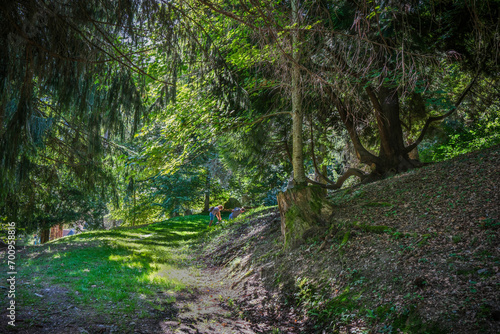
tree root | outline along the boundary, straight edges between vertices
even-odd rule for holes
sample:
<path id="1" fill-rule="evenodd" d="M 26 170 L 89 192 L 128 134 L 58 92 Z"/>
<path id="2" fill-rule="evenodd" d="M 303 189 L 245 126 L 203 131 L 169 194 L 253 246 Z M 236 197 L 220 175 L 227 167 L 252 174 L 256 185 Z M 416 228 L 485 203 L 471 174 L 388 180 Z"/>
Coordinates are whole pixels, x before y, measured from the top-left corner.
<path id="1" fill-rule="evenodd" d="M 320 187 L 328 189 L 340 189 L 345 181 L 350 177 L 355 176 L 359 177 L 362 181 L 369 175 L 358 169 L 353 168 L 349 168 L 341 177 L 339 177 L 335 183 L 332 181 L 326 178 L 329 183 L 330 184 L 325 184 L 318 182 L 315 181 L 308 178 L 307 181 L 308 183 L 320 186 Z"/>

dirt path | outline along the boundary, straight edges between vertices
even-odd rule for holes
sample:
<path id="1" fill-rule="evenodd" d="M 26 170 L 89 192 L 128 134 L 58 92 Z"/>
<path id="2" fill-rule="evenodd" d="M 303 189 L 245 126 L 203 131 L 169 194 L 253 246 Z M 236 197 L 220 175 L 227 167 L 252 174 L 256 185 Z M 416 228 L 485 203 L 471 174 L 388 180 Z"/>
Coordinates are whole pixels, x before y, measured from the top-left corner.
<path id="1" fill-rule="evenodd" d="M 243 312 L 239 311 L 234 303 L 239 293 L 236 289 L 232 289 L 231 286 L 234 282 L 226 277 L 226 271 L 209 268 L 196 273 L 196 274 L 186 277 L 189 288 L 175 295 L 176 301 L 173 306 L 178 310 L 175 319 L 165 320 L 160 322 L 161 333 L 193 333 L 242 333 L 246 334 L 261 333 L 268 333 L 271 329 L 266 324 L 254 324 L 243 319 Z"/>
<path id="2" fill-rule="evenodd" d="M 240 333 L 244 334 L 265 333 L 271 332 L 271 327 L 265 324 L 253 323 L 244 319 L 243 313 L 234 302 L 242 291 L 234 288 L 234 281 L 227 278 L 227 270 L 216 268 L 199 269 L 194 266 L 180 269 L 175 269 L 164 274 L 181 281 L 186 285 L 186 290 L 161 294 L 157 297 L 168 303 L 168 307 L 162 312 L 150 310 L 152 317 L 142 318 L 117 316 L 113 321 L 105 320 L 91 308 L 81 309 L 75 306 L 73 301 L 67 295 L 67 291 L 60 289 L 56 286 L 47 286 L 43 291 L 43 297 L 48 305 L 53 305 L 51 312 L 39 317 L 42 310 L 26 309 L 19 309 L 17 327 L 5 326 L 4 321 L 0 326 L 0 333 L 51 334 L 138 333 L 170 334 L 179 333 L 204 333 L 211 334 Z M 5 319 L 5 312 L 2 312 L 2 319 Z M 35 319 L 39 319 L 34 323 L 27 325 Z M 118 326 L 125 324 L 126 329 Z"/>

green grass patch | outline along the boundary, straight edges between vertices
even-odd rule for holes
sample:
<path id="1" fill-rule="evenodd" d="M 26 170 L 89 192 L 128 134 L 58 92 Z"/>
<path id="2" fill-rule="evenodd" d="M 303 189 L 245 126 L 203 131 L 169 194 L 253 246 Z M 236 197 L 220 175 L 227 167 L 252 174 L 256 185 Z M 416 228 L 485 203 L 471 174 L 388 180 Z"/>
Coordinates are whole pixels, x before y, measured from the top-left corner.
<path id="1" fill-rule="evenodd" d="M 139 228 L 116 228 L 111 230 L 88 232 L 54 241 L 39 247 L 32 247 L 30 256 L 23 257 L 19 262 L 19 279 L 26 283 L 27 289 L 20 289 L 20 304 L 47 311 L 51 307 L 46 303 L 51 299 L 36 296 L 49 294 L 51 290 L 64 295 L 79 309 L 92 308 L 98 313 L 109 316 L 117 314 L 143 314 L 145 305 L 160 310 L 166 307 L 164 298 L 157 298 L 157 294 L 178 291 L 188 288 L 181 280 L 189 264 L 188 247 L 205 231 L 209 221 L 207 216 L 193 215 L 184 217 L 178 217 Z"/>

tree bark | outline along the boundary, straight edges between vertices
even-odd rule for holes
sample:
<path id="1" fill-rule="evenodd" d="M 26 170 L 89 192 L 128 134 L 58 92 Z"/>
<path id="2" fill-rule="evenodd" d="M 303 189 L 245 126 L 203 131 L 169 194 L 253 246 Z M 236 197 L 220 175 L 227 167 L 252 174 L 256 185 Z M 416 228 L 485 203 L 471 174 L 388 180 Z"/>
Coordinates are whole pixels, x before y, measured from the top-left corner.
<path id="1" fill-rule="evenodd" d="M 384 146 L 388 148 L 392 155 L 399 155 L 404 154 L 404 141 L 402 128 L 400 118 L 399 95 L 396 89 L 390 89 L 382 85 L 379 90 L 379 101 L 381 102 L 382 112 L 382 124 L 387 133 L 386 138 L 389 141 Z"/>
<path id="2" fill-rule="evenodd" d="M 300 65 L 299 66 L 301 55 L 299 41 L 300 38 L 298 29 L 292 33 L 292 52 L 293 62 L 291 65 L 291 74 L 292 100 L 292 141 L 293 147 L 292 158 L 292 162 L 295 184 L 300 185 L 306 184 L 306 179 L 304 167 L 303 148 L 303 140 L 302 136 L 303 128 L 302 92 L 301 90 Z M 292 0 L 292 23 L 299 24 L 299 0 Z"/>
<path id="3" fill-rule="evenodd" d="M 204 203 L 204 207 L 203 212 L 208 212 L 209 210 L 210 198 L 209 191 L 206 191 L 205 194 Z"/>
<path id="4" fill-rule="evenodd" d="M 324 199 L 322 188 L 315 186 L 309 186 L 305 187 L 295 187 L 284 192 L 278 194 L 278 204 L 281 220 L 281 231 L 284 238 L 285 247 L 289 248 L 298 245 L 303 240 L 305 235 L 310 231 L 317 229 L 324 223 L 328 221 L 333 209 L 331 205 Z"/>
<path id="5" fill-rule="evenodd" d="M 392 89 L 384 85 L 379 88 L 378 97 L 370 86 L 365 89 L 372 103 L 378 127 L 380 139 L 380 149 L 379 156 L 380 160 L 375 162 L 375 173 L 383 175 L 391 171 L 397 172 L 404 171 L 415 166 L 411 161 L 405 148 L 402 127 L 400 117 L 399 97 L 396 88 Z"/>
<path id="6" fill-rule="evenodd" d="M 133 189 L 133 222 L 132 226 L 135 226 L 136 222 L 136 193 L 135 184 L 134 182 Z"/>
<path id="7" fill-rule="evenodd" d="M 369 175 L 366 174 L 362 171 L 358 169 L 354 168 L 349 168 L 343 175 L 338 178 L 336 182 L 333 181 L 328 178 L 324 175 L 323 174 L 323 178 L 327 180 L 328 184 L 324 184 L 313 180 L 307 179 L 307 182 L 313 185 L 315 185 L 328 189 L 340 189 L 345 181 L 350 177 L 353 176 L 359 177 L 362 181 L 366 179 Z"/>
<path id="8" fill-rule="evenodd" d="M 40 243 L 43 244 L 49 241 L 50 237 L 50 229 L 43 229 L 40 234 Z"/>

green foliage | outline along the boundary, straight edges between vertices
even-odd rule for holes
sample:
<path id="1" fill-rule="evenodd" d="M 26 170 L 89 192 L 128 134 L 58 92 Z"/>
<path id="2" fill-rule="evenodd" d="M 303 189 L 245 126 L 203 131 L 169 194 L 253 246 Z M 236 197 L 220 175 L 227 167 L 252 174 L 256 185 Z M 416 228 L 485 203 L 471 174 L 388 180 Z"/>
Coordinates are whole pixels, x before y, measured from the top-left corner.
<path id="1" fill-rule="evenodd" d="M 183 214 L 185 210 L 195 206 L 199 207 L 202 200 L 205 189 L 207 174 L 203 169 L 197 170 L 187 170 L 183 168 L 169 175 L 158 175 L 150 179 L 150 186 L 154 189 L 151 193 L 150 197 L 145 200 L 150 201 L 155 199 L 165 213 L 176 214 Z"/>
<path id="2" fill-rule="evenodd" d="M 343 291 L 332 295 L 327 285 L 318 283 L 306 277 L 300 278 L 296 279 L 294 289 L 295 291 L 293 295 L 297 306 L 303 309 L 314 321 L 318 327 L 334 329 L 338 326 L 348 321 L 349 315 L 355 310 L 359 308 L 357 301 L 359 295 L 347 288 Z"/>
<path id="3" fill-rule="evenodd" d="M 154 217 L 181 213 L 188 208 L 202 209 L 205 195 L 214 205 L 234 196 L 246 205 L 275 204 L 277 193 L 283 189 L 291 173 L 291 111 L 290 54 L 301 53 L 301 91 L 305 124 L 310 128 L 303 134 L 306 171 L 314 174 L 313 157 L 319 168 L 326 167 L 329 178 L 339 175 L 354 155 L 347 138 L 359 129 L 363 142 L 372 152 L 381 151 L 378 124 L 365 88 L 382 86 L 403 91 L 397 102 L 402 111 L 396 118 L 405 122 L 405 140 L 415 139 L 426 118 L 449 109 L 475 73 L 479 61 L 484 63 L 480 86 L 486 102 L 479 104 L 477 93 L 463 104 L 478 111 L 467 113 L 467 126 L 445 128 L 446 138 L 438 140 L 421 153 L 425 161 L 437 161 L 499 143 L 497 81 L 486 81 L 498 68 L 492 46 L 498 44 L 498 33 L 482 27 L 496 26 L 499 4 L 488 0 L 469 8 L 467 1 L 418 2 L 408 9 L 386 1 L 297 2 L 306 15 L 291 23 L 291 2 L 267 2 L 264 10 L 250 10 L 243 4 L 222 1 L 207 7 L 205 3 L 182 1 L 160 5 L 153 0 L 131 1 L 119 5 L 111 0 L 45 4 L 37 0 L 10 1 L 1 8 L 0 20 L 5 23 L 0 38 L 0 77 L 0 215 L 35 228 L 79 219 L 98 223 L 109 208 L 113 218 L 135 223 L 148 222 Z M 343 104 L 347 116 L 355 121 L 352 129 L 346 129 L 348 121 L 338 113 Z M 299 43 L 289 43 L 293 34 L 300 34 Z M 127 141 L 140 128 L 134 139 Z"/>
<path id="4" fill-rule="evenodd" d="M 486 148 L 500 144 L 500 111 L 497 110 L 486 117 L 476 122 L 466 125 L 460 122 L 448 121 L 443 123 L 444 138 L 433 143 L 426 145 L 419 153 L 422 161 L 429 162 L 435 162 L 450 159 L 460 155 Z"/>
<path id="5" fill-rule="evenodd" d="M 240 202 L 235 198 L 229 198 L 228 201 L 223 204 L 225 210 L 226 209 L 233 209 L 237 207 L 241 207 L 242 206 Z"/>

